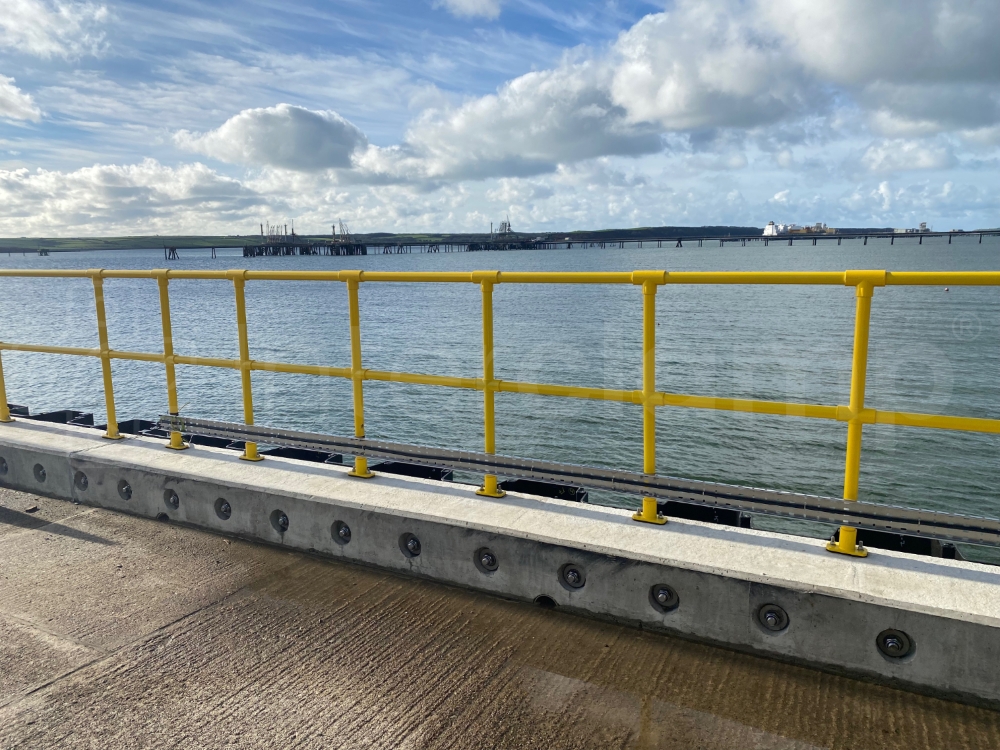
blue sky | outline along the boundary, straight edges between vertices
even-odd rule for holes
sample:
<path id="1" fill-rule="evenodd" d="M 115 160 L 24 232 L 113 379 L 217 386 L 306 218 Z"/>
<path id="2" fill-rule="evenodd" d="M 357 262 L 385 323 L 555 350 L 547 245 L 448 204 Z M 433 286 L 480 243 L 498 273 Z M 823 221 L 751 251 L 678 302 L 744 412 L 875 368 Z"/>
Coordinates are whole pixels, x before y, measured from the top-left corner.
<path id="1" fill-rule="evenodd" d="M 558 2 L 542 0 L 414 0 L 410 2 L 81 2 L 77 0 L 5 0 L 0 25 L 0 230 L 5 236 L 191 232 L 248 233 L 262 221 L 294 223 L 300 231 L 322 231 L 341 218 L 357 231 L 483 231 L 506 215 L 523 231 L 638 226 L 823 221 L 835 226 L 912 226 L 923 220 L 940 229 L 1000 226 L 1000 1 L 990 0 L 676 0 L 672 2 Z"/>

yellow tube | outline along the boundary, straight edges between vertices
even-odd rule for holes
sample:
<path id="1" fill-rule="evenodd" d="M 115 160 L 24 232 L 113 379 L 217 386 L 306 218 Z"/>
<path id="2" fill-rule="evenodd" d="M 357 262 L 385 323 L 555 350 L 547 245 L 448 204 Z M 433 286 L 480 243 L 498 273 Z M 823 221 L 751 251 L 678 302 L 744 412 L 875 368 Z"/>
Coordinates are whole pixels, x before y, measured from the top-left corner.
<path id="1" fill-rule="evenodd" d="M 634 391 L 556 385 L 516 381 L 496 381 L 496 388 L 497 392 L 519 393 L 596 400 L 612 401 L 634 403 Z"/>
<path id="2" fill-rule="evenodd" d="M 266 280 L 279 281 L 284 280 L 315 281 L 319 282 L 342 281 L 341 272 L 337 271 L 319 272 L 321 271 L 245 271 L 243 277 L 247 280 Z"/>
<path id="3" fill-rule="evenodd" d="M 642 397 L 643 419 L 643 474 L 655 475 L 656 471 L 655 439 L 656 433 L 656 419 L 655 336 L 656 319 L 655 312 L 655 297 L 658 286 L 654 280 L 642 281 L 643 302 Z M 647 523 L 664 524 L 668 521 L 658 510 L 656 498 L 644 497 L 641 511 L 633 515 L 634 520 Z"/>
<path id="4" fill-rule="evenodd" d="M 654 400 L 657 405 L 765 414 L 837 420 L 839 412 L 837 406 L 789 402 L 783 402 L 747 399 L 724 398 L 659 392 L 655 394 Z"/>
<path id="5" fill-rule="evenodd" d="M 103 437 L 107 439 L 121 439 L 118 429 L 113 386 L 109 339 L 108 334 L 103 288 L 103 279 L 98 271 L 93 274 L 93 281 L 102 369 L 107 415 L 107 428 Z"/>
<path id="6" fill-rule="evenodd" d="M 214 367 L 240 370 L 241 366 L 240 360 L 180 355 L 173 355 L 173 362 L 177 364 Z"/>
<path id="7" fill-rule="evenodd" d="M 360 329 L 359 286 L 362 272 L 355 272 L 347 281 L 348 292 L 351 351 L 351 364 L 354 416 L 355 437 L 364 438 L 365 434 L 363 387 L 364 374 L 362 356 Z M 360 478 L 370 478 L 374 476 L 368 468 L 367 459 L 361 456 L 356 456 L 353 470 L 348 474 Z"/>
<path id="8" fill-rule="evenodd" d="M 5 342 L 0 345 L 0 349 L 6 350 L 69 355 L 82 356 L 101 357 L 100 349 L 92 349 L 76 347 L 48 346 L 41 345 L 23 344 Z"/>
<path id="9" fill-rule="evenodd" d="M 781 285 L 785 284 L 802 285 L 842 285 L 844 281 L 844 272 L 794 272 L 671 272 L 667 274 L 665 284 L 700 284 Z"/>
<path id="10" fill-rule="evenodd" d="M 395 382 L 476 390 L 483 390 L 483 381 L 476 378 L 465 378 L 450 376 L 441 376 L 388 371 L 380 371 L 365 369 L 362 376 L 366 380 L 389 382 Z"/>
<path id="11" fill-rule="evenodd" d="M 635 276 L 652 273 L 663 276 L 661 284 L 745 284 L 856 285 L 856 276 L 876 273 L 863 270 L 849 270 L 845 272 L 667 272 L 661 271 L 611 272 L 484 272 L 492 275 L 492 283 L 516 283 L 623 284 L 636 283 Z M 237 274 L 248 280 L 346 281 L 349 276 L 358 277 L 359 271 L 285 271 L 101 270 L 101 278 L 151 278 L 225 280 Z M 888 285 L 954 285 L 991 286 L 1000 285 L 1000 271 L 898 272 L 880 272 Z M 468 272 L 364 272 L 364 280 L 378 282 L 479 283 L 481 279 Z M 0 269 L 0 277 L 89 278 L 93 272 L 86 270 Z M 853 279 L 845 282 L 846 275 Z"/>
<path id="12" fill-rule="evenodd" d="M 382 282 L 419 282 L 442 283 L 474 283 L 471 272 L 386 272 L 364 271 L 363 276 L 363 281 Z M 348 274 L 361 274 L 362 272 L 356 271 L 352 272 L 342 272 L 342 280 Z"/>
<path id="13" fill-rule="evenodd" d="M 245 301 L 245 280 L 241 272 L 232 275 L 234 287 L 237 324 L 238 328 L 240 367 L 245 424 L 251 427 L 254 423 L 252 389 L 248 334 Z M 241 459 L 249 461 L 260 461 L 264 458 L 257 453 L 257 443 L 247 441 Z"/>
<path id="14" fill-rule="evenodd" d="M 348 378 L 352 377 L 351 368 L 344 368 L 308 365 L 299 365 L 287 363 L 280 363 L 252 360 L 250 364 L 251 370 L 287 373 L 294 374 L 304 374 L 320 376 Z"/>
<path id="15" fill-rule="evenodd" d="M 890 285 L 930 285 L 953 286 L 991 286 L 1000 285 L 1000 272 L 994 271 L 953 272 L 894 272 L 888 273 L 886 283 Z"/>
<path id="16" fill-rule="evenodd" d="M 851 417 L 848 423 L 848 428 L 843 498 L 852 501 L 857 501 L 863 423 L 861 417 L 864 408 L 869 341 L 871 304 L 873 289 L 871 282 L 864 281 L 856 286 L 856 311 L 850 397 L 849 406 Z M 867 556 L 867 551 L 857 544 L 855 527 L 841 526 L 839 541 L 827 543 L 828 551 L 862 557 Z"/>
<path id="17" fill-rule="evenodd" d="M 484 447 L 485 454 L 495 454 L 495 402 L 496 382 L 494 378 L 493 284 L 490 280 L 481 280 L 482 306 L 483 343 Z M 485 474 L 483 486 L 476 491 L 478 495 L 496 498 L 502 497 L 507 493 L 498 486 L 497 475 Z"/>
<path id="18" fill-rule="evenodd" d="M 628 272 L 498 272 L 497 283 L 505 283 L 578 284 L 632 284 L 632 274 Z"/>
<path id="19" fill-rule="evenodd" d="M 872 410 L 874 414 L 873 423 L 936 429 L 940 429 L 1000 434 L 1000 420 L 914 413 Z"/>
<path id="20" fill-rule="evenodd" d="M 168 396 L 168 413 L 173 416 L 179 416 L 179 410 L 175 370 L 175 360 L 172 339 L 172 330 L 168 286 L 169 282 L 166 270 L 155 271 L 158 284 L 164 354 L 164 359 Z M 188 447 L 183 441 L 181 432 L 171 431 L 168 448 L 175 450 L 182 450 Z"/>
<path id="21" fill-rule="evenodd" d="M 88 270 L 46 270 L 12 269 L 0 269 L 0 277 L 12 277 L 77 278 L 90 278 L 92 273 Z"/>
<path id="22" fill-rule="evenodd" d="M 10 415 L 7 398 L 2 362 L 2 357 L 0 357 L 0 423 L 4 423 L 13 421 Z"/>
<path id="23" fill-rule="evenodd" d="M 113 350 L 109 350 L 109 358 L 116 359 L 162 363 L 164 362 L 164 355 L 158 354 Z"/>

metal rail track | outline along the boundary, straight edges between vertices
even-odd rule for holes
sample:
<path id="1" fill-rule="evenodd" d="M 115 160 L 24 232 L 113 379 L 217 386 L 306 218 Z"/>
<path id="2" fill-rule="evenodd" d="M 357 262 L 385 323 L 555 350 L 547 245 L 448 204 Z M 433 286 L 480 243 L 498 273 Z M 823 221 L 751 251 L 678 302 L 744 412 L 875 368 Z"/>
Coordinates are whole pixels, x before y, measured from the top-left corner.
<path id="1" fill-rule="evenodd" d="M 321 451 L 346 453 L 353 455 L 470 472 L 520 478 L 741 511 L 749 513 L 898 533 L 943 540 L 1000 547 L 1000 520 L 765 489 L 691 480 L 673 477 L 464 451 L 449 450 L 415 445 L 191 418 L 164 415 L 159 418 L 159 427 L 167 431 Z"/>

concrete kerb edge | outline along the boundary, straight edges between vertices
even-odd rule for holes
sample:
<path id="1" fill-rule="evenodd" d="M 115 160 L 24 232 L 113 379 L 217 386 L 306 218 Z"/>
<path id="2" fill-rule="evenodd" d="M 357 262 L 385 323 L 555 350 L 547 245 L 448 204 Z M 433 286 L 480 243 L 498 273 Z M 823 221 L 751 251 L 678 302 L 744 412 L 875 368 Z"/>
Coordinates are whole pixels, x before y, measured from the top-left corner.
<path id="1" fill-rule="evenodd" d="M 899 606 L 899 599 L 876 596 L 863 592 L 735 569 L 722 571 L 718 567 L 699 564 L 692 560 L 659 556 L 634 549 L 625 552 L 617 547 L 578 539 L 572 548 L 600 555 L 625 558 L 655 565 L 679 566 L 691 571 L 714 575 L 722 574 L 753 584 L 776 586 L 809 594 L 830 596 L 878 606 Z M 814 540 L 765 531 L 731 528 L 675 518 L 670 531 L 687 530 L 700 537 L 708 535 L 726 543 L 752 546 L 770 541 L 792 546 L 824 560 L 824 564 L 858 570 L 859 561 L 830 555 Z M 541 533 L 449 516 L 448 522 L 454 526 L 546 544 L 565 546 L 565 539 Z M 532 508 L 565 511 L 567 515 L 580 516 L 579 504 L 555 499 L 537 498 L 510 491 L 503 505 L 509 512 L 511 500 L 523 501 L 520 516 L 527 515 Z M 308 473 L 347 479 L 348 467 L 319 466 L 285 458 L 271 458 L 268 465 L 252 465 L 249 470 L 290 466 L 308 469 Z M 630 524 L 631 511 L 601 506 L 599 512 L 607 518 L 590 520 L 600 524 L 611 519 L 630 534 L 653 536 L 662 530 Z M 986 616 L 923 605 L 918 608 L 922 613 L 1000 628 L 1000 616 Z M 416 485 L 425 490 L 446 490 L 450 494 L 457 494 L 454 484 L 419 478 L 386 476 L 381 478 L 399 486 Z M 124 466 L 102 455 L 122 445 L 97 441 L 95 445 L 71 452 L 70 456 L 93 456 L 101 463 Z M 247 464 L 237 464 L 235 454 L 220 448 L 200 447 L 197 452 L 185 453 L 184 458 L 216 458 L 244 469 Z M 891 551 L 872 551 L 867 563 L 901 561 L 914 564 L 913 556 Z M 931 564 L 938 569 L 970 569 L 985 573 L 988 569 L 975 563 L 937 559 Z M 337 504 L 367 512 L 383 511 L 385 506 L 347 498 L 337 498 Z M 281 495 L 306 501 L 329 503 L 329 497 L 282 488 Z M 440 522 L 443 516 L 423 512 L 418 509 L 407 509 L 408 515 L 417 521 Z M 248 492 L 259 492 L 261 488 L 248 482 L 230 482 L 226 484 Z M 198 474 L 176 471 L 169 476 L 190 481 L 200 481 Z M 154 439 L 129 437 L 159 450 L 162 444 Z M 461 500 L 481 505 L 491 501 L 462 495 Z M 1000 587 L 1000 569 L 989 574 Z M 146 468 L 134 463 L 135 470 Z"/>

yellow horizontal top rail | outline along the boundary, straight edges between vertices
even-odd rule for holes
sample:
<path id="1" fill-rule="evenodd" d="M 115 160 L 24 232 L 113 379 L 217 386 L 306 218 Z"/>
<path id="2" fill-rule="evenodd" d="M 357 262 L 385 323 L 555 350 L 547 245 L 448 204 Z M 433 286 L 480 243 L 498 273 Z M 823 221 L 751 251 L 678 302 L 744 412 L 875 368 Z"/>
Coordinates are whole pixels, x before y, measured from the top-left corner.
<path id="1" fill-rule="evenodd" d="M 937 285 L 972 286 L 1000 286 L 1000 271 L 887 271 L 883 270 L 807 271 L 682 271 L 640 270 L 629 272 L 532 272 L 510 271 L 424 272 L 389 272 L 354 270 L 332 271 L 263 271 L 239 269 L 216 271 L 173 269 L 130 270 L 88 269 L 0 269 L 0 277 L 154 279 L 226 280 L 325 281 L 459 283 L 526 284 L 639 284 L 650 282 L 660 285 L 678 284 L 739 285 L 834 285 L 856 286 L 865 282 L 877 286 L 899 285 L 906 286 Z"/>
<path id="2" fill-rule="evenodd" d="M 889 286 L 1000 286 L 1000 271 L 892 271 L 880 270 L 810 271 L 676 271 L 656 270 L 576 272 L 533 272 L 486 270 L 453 272 L 406 272 L 349 270 L 315 271 L 230 270 L 216 271 L 168 269 L 132 270 L 82 269 L 0 269 L 1 277 L 89 279 L 94 287 L 100 345 L 97 349 L 0 341 L 0 350 L 94 357 L 102 361 L 105 396 L 109 418 L 106 438 L 119 438 L 115 415 L 111 362 L 117 359 L 161 363 L 165 366 L 169 412 L 179 413 L 175 365 L 216 367 L 241 371 L 245 424 L 253 424 L 252 372 L 263 371 L 343 378 L 353 381 L 355 436 L 365 437 L 363 382 L 376 381 L 425 385 L 482 391 L 484 400 L 484 436 L 486 453 L 495 453 L 494 400 L 498 392 L 631 403 L 643 407 L 644 473 L 655 473 L 655 409 L 661 407 L 690 408 L 831 420 L 848 424 L 844 498 L 856 500 L 863 425 L 876 424 L 1000 434 L 1000 420 L 970 417 L 877 410 L 864 406 L 871 304 L 875 288 Z M 799 403 L 673 393 L 657 390 L 655 372 L 655 299 L 658 288 L 674 285 L 782 285 L 854 287 L 857 300 L 851 385 L 848 405 Z M 494 375 L 492 290 L 499 284 L 597 284 L 641 287 L 643 304 L 642 389 L 626 390 L 499 380 Z M 376 370 L 363 367 L 358 289 L 362 283 L 465 283 L 479 286 L 482 294 L 483 349 L 484 361 L 481 378 Z M 251 281 L 341 282 L 347 286 L 351 352 L 350 366 L 257 361 L 250 356 L 243 287 Z M 236 302 L 239 355 L 237 359 L 180 355 L 174 352 L 168 290 L 170 280 L 213 280 L 233 283 Z M 108 340 L 104 306 L 103 279 L 152 279 L 158 283 L 163 337 L 162 354 L 113 350 Z M 839 541 L 828 546 L 832 551 L 864 556 L 865 552 L 856 543 L 856 529 L 844 526 Z M 663 523 L 651 498 L 646 499 L 636 520 Z M 11 421 L 0 359 L 0 422 Z M 479 494 L 502 497 L 496 477 L 487 475 Z M 358 457 L 352 475 L 371 477 L 364 458 Z M 243 458 L 259 461 L 255 443 L 248 443 Z M 181 435 L 172 432 L 169 448 L 184 449 Z"/>

